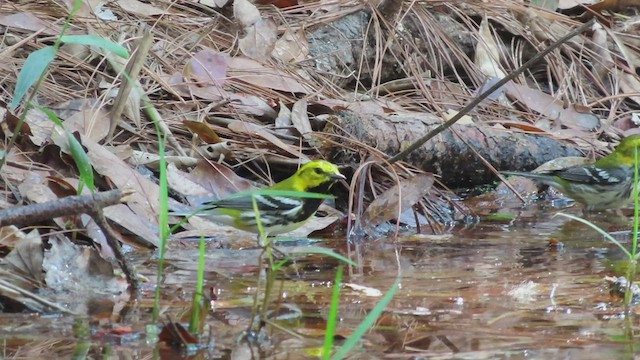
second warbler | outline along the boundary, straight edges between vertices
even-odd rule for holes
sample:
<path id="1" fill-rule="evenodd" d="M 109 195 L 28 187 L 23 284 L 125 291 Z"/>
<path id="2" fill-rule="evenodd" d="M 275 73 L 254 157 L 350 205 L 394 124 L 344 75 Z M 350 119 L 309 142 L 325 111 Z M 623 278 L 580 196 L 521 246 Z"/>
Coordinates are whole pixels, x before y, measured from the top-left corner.
<path id="1" fill-rule="evenodd" d="M 504 175 L 513 175 L 526 177 L 558 189 L 566 195 L 585 205 L 587 210 L 594 211 L 619 208 L 629 203 L 635 191 L 634 186 L 634 176 L 635 152 L 640 143 L 640 135 L 631 135 L 624 138 L 618 145 L 613 152 L 591 164 L 579 165 L 538 173 L 503 171 Z"/>
<path id="2" fill-rule="evenodd" d="M 328 194 L 332 185 L 337 181 L 345 178 L 339 171 L 336 165 L 323 160 L 314 160 L 305 164 L 289 178 L 263 189 L 268 191 L 264 194 L 259 193 L 233 196 L 204 204 L 194 212 L 177 212 L 170 215 L 196 215 L 252 233 L 259 233 L 257 218 L 258 218 L 266 236 L 287 233 L 300 227 L 313 216 L 323 201 L 322 197 L 306 197 L 302 194 L 295 196 L 286 193 L 301 192 L 321 194 Z M 254 198 L 258 212 L 257 217 L 254 211 Z M 282 195 L 277 193 L 282 191 Z"/>

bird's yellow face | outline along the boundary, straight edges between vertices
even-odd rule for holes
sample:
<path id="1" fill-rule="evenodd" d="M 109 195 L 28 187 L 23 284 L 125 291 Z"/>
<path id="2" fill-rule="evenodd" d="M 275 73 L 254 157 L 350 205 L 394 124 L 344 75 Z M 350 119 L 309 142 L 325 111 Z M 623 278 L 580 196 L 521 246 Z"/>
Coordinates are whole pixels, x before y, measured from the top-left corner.
<path id="1" fill-rule="evenodd" d="M 338 180 L 346 178 L 339 172 L 339 170 L 337 166 L 329 162 L 322 160 L 315 160 L 309 162 L 301 167 L 292 177 L 297 191 L 306 191 L 328 183 L 333 183 Z"/>

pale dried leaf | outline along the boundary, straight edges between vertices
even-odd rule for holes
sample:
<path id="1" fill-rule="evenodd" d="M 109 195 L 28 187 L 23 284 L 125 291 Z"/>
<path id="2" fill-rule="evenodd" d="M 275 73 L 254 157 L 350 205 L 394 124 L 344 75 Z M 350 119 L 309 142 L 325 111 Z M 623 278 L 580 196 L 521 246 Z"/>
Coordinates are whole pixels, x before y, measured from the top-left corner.
<path id="1" fill-rule="evenodd" d="M 306 88 L 294 75 L 277 69 L 265 66 L 256 61 L 246 57 L 237 56 L 230 59 L 228 72 L 229 78 L 236 79 L 260 87 L 273 89 L 293 93 L 298 93 L 309 94 L 311 91 Z"/>
<path id="2" fill-rule="evenodd" d="M 291 237 L 296 237 L 305 238 L 309 236 L 313 232 L 322 230 L 326 228 L 334 223 L 340 219 L 338 216 L 323 216 L 325 217 L 312 216 L 304 225 L 298 228 L 291 232 L 285 234 L 282 236 Z"/>
<path id="3" fill-rule="evenodd" d="M 275 46 L 272 52 L 273 57 L 287 63 L 291 62 L 292 63 L 303 61 L 307 58 L 309 51 L 309 45 L 303 29 L 293 32 L 288 28 L 281 37 L 276 41 Z"/>
<path id="4" fill-rule="evenodd" d="M 602 0 L 558 0 L 557 8 L 562 10 L 571 9 L 579 6 L 581 7 L 590 5 L 602 2 Z"/>
<path id="5" fill-rule="evenodd" d="M 60 29 L 58 25 L 54 25 L 40 19 L 31 13 L 29 12 L 18 13 L 0 16 L 0 25 L 13 28 L 24 30 L 31 32 L 41 32 L 41 34 L 52 35 L 59 35 L 61 29 Z"/>
<path id="6" fill-rule="evenodd" d="M 241 133 L 247 134 L 251 136 L 258 136 L 268 141 L 272 144 L 289 153 L 304 160 L 309 159 L 299 151 L 293 146 L 285 143 L 276 136 L 263 127 L 258 125 L 246 122 L 240 121 L 232 121 L 228 126 L 229 129 L 236 132 Z"/>
<path id="7" fill-rule="evenodd" d="M 418 174 L 410 178 L 401 180 L 400 184 L 397 184 L 376 197 L 363 214 L 362 219 L 364 225 L 368 227 L 374 227 L 399 216 L 400 213 L 408 209 L 429 193 L 434 182 L 433 174 Z"/>
<path id="8" fill-rule="evenodd" d="M 9 265 L 23 274 L 39 282 L 43 282 L 44 278 L 44 272 L 42 267 L 43 259 L 43 247 L 42 240 L 36 228 L 24 236 L 11 252 L 3 259 L 3 263 Z"/>
<path id="9" fill-rule="evenodd" d="M 76 131 L 81 134 L 87 136 L 96 142 L 102 140 L 108 134 L 109 128 L 109 122 L 108 113 L 104 107 L 100 107 L 100 103 L 95 99 L 74 99 L 56 106 L 56 113 L 61 119 L 65 119 L 65 128 L 72 133 Z"/>
<path id="10" fill-rule="evenodd" d="M 205 188 L 195 182 L 191 180 L 186 176 L 189 174 L 180 170 L 173 164 L 169 164 L 167 167 L 167 181 L 170 189 L 182 195 L 187 196 L 206 196 L 210 194 Z"/>
<path id="11" fill-rule="evenodd" d="M 230 0 L 197 0 L 198 3 L 214 8 L 221 8 L 225 6 L 229 1 Z"/>
<path id="12" fill-rule="evenodd" d="M 614 64 L 614 62 L 611 51 L 609 49 L 609 44 L 607 36 L 607 32 L 600 23 L 596 22 L 592 28 L 593 31 L 592 40 L 594 44 L 593 51 L 597 53 L 600 60 L 592 63 L 595 72 L 600 79 L 604 79 L 609 73 Z"/>
<path id="13" fill-rule="evenodd" d="M 509 96 L 517 99 L 531 109 L 545 116 L 550 119 L 561 121 L 563 125 L 581 130 L 585 130 L 590 131 L 599 127 L 600 123 L 597 117 L 587 109 L 576 110 L 576 104 L 565 108 L 563 102 L 556 99 L 550 95 L 534 89 L 511 82 L 505 85 L 506 92 Z"/>
<path id="14" fill-rule="evenodd" d="M 635 74 L 628 73 L 625 71 L 618 69 L 616 71 L 619 81 L 620 85 L 620 89 L 622 90 L 621 94 L 636 94 L 640 88 L 640 81 L 637 75 Z M 640 105 L 640 96 L 634 95 L 629 95 L 626 97 Z"/>
<path id="15" fill-rule="evenodd" d="M 51 138 L 53 129 L 55 125 L 45 113 L 38 109 L 33 107 L 28 110 L 25 121 L 29 126 L 31 130 L 32 135 L 30 137 L 31 141 L 37 146 L 41 146 Z"/>
<path id="16" fill-rule="evenodd" d="M 308 140 L 309 134 L 313 132 L 309 119 L 307 112 L 308 102 L 306 98 L 302 98 L 294 103 L 291 113 L 291 120 L 293 125 L 304 138 Z"/>
<path id="17" fill-rule="evenodd" d="M 148 220 L 156 224 L 159 208 L 158 199 L 160 198 L 158 185 L 130 167 L 122 160 L 117 157 L 101 145 L 86 137 L 82 136 L 82 144 L 87 148 L 87 154 L 90 159 L 95 171 L 101 175 L 108 177 L 119 189 L 133 189 L 134 193 L 129 197 L 128 205 L 135 213 Z"/>
<path id="18" fill-rule="evenodd" d="M 245 28 L 249 27 L 261 20 L 261 16 L 259 11 L 256 6 L 251 3 L 247 0 L 235 0 L 233 6 L 233 10 L 234 18 Z"/>
<path id="19" fill-rule="evenodd" d="M 248 57 L 253 59 L 266 61 L 270 56 L 275 46 L 277 38 L 277 26 L 272 20 L 268 19 L 267 20 L 261 19 L 254 24 L 246 29 L 246 35 L 237 42 L 242 53 Z"/>
<path id="20" fill-rule="evenodd" d="M 141 2 L 137 0 L 117 0 L 116 3 L 119 6 L 124 10 L 129 13 L 143 18 L 150 16 L 162 15 L 166 12 L 165 10 L 154 6 L 150 4 Z"/>
<path id="21" fill-rule="evenodd" d="M 279 104 L 280 109 L 277 117 L 275 120 L 275 127 L 276 127 L 275 131 L 281 134 L 288 135 L 292 135 L 292 132 L 290 128 L 292 125 L 292 118 L 291 120 L 292 113 L 286 105 L 280 99 Z"/>
<path id="22" fill-rule="evenodd" d="M 460 125 L 469 125 L 474 123 L 473 119 L 472 117 L 468 115 L 464 115 L 463 117 L 459 119 L 456 123 Z M 458 111 L 452 109 L 448 109 L 444 115 L 444 117 L 448 120 L 458 114 Z"/>
<path id="23" fill-rule="evenodd" d="M 146 247 L 158 247 L 160 243 L 158 236 L 159 232 L 156 222 L 140 216 L 132 211 L 131 208 L 124 204 L 116 204 L 103 209 L 105 217 L 110 220 L 137 237 L 136 241 L 128 241 L 125 237 L 122 241 L 133 246 L 137 246 L 142 245 Z"/>
<path id="24" fill-rule="evenodd" d="M 98 1 L 96 6 L 94 8 L 94 12 L 97 18 L 106 21 L 118 21 L 118 17 L 109 9 L 104 6 L 106 5 L 104 1 Z"/>
<path id="25" fill-rule="evenodd" d="M 14 247 L 20 241 L 28 236 L 28 235 L 21 230 L 17 227 L 13 225 L 8 226 L 4 226 L 0 227 L 0 244 L 4 246 L 10 247 Z"/>
<path id="26" fill-rule="evenodd" d="M 230 59 L 228 54 L 220 53 L 211 49 L 203 49 L 195 54 L 188 61 L 183 70 L 183 78 L 192 79 L 198 82 L 198 86 L 208 85 L 212 84 L 221 87 L 224 85 L 227 77 L 227 70 L 229 66 Z"/>
<path id="27" fill-rule="evenodd" d="M 82 224 L 86 230 L 87 234 L 92 240 L 95 243 L 99 245 L 100 254 L 102 258 L 107 259 L 114 259 L 115 256 L 111 247 L 108 243 L 105 234 L 92 217 L 86 214 L 80 214 L 80 220 Z"/>
<path id="28" fill-rule="evenodd" d="M 485 15 L 480 25 L 479 34 L 480 38 L 477 45 L 474 59 L 474 63 L 477 65 L 481 72 L 489 77 L 493 77 L 502 78 L 506 75 L 502 69 L 499 61 L 501 57 L 499 47 L 489 28 L 489 23 Z"/>

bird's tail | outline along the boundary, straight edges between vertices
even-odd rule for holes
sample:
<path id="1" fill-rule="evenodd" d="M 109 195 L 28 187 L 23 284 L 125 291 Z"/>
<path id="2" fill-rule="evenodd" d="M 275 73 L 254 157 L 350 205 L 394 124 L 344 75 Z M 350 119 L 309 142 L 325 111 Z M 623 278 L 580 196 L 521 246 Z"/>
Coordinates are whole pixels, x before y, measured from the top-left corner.
<path id="1" fill-rule="evenodd" d="M 528 172 L 508 171 L 501 171 L 501 174 L 509 176 L 519 176 L 528 178 L 544 183 L 554 183 L 554 181 L 553 176 L 545 174 L 532 173 Z"/>

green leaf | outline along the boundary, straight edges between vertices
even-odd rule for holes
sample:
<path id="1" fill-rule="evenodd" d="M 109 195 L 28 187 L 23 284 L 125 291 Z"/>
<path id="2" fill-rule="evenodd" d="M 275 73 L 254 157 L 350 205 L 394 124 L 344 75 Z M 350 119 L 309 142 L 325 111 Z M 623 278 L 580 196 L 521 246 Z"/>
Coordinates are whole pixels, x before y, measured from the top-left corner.
<path id="1" fill-rule="evenodd" d="M 80 174 L 81 182 L 87 185 L 92 192 L 95 191 L 95 186 L 93 174 L 93 169 L 90 161 L 82 146 L 73 135 L 73 134 L 64 128 L 63 123 L 52 110 L 36 105 L 32 105 L 45 113 L 49 118 L 52 121 L 63 129 L 67 135 L 67 137 L 69 144 L 69 149 Z"/>
<path id="2" fill-rule="evenodd" d="M 47 47 L 37 50 L 31 53 L 26 60 L 18 76 L 14 96 L 9 108 L 12 113 L 20 103 L 28 91 L 44 73 L 54 58 L 57 50 L 51 46 L 47 46 Z"/>
<path id="3" fill-rule="evenodd" d="M 116 43 L 102 37 L 95 35 L 66 35 L 61 37 L 61 42 L 68 44 L 77 44 L 91 46 L 95 46 L 104 49 L 113 53 L 123 58 L 128 58 L 129 54 L 126 48 Z"/>
<path id="4" fill-rule="evenodd" d="M 93 192 L 95 192 L 95 187 L 93 173 L 93 169 L 89 158 L 84 149 L 70 131 L 66 131 L 70 147 L 71 154 L 78 169 L 80 174 L 80 178 L 89 188 Z"/>

